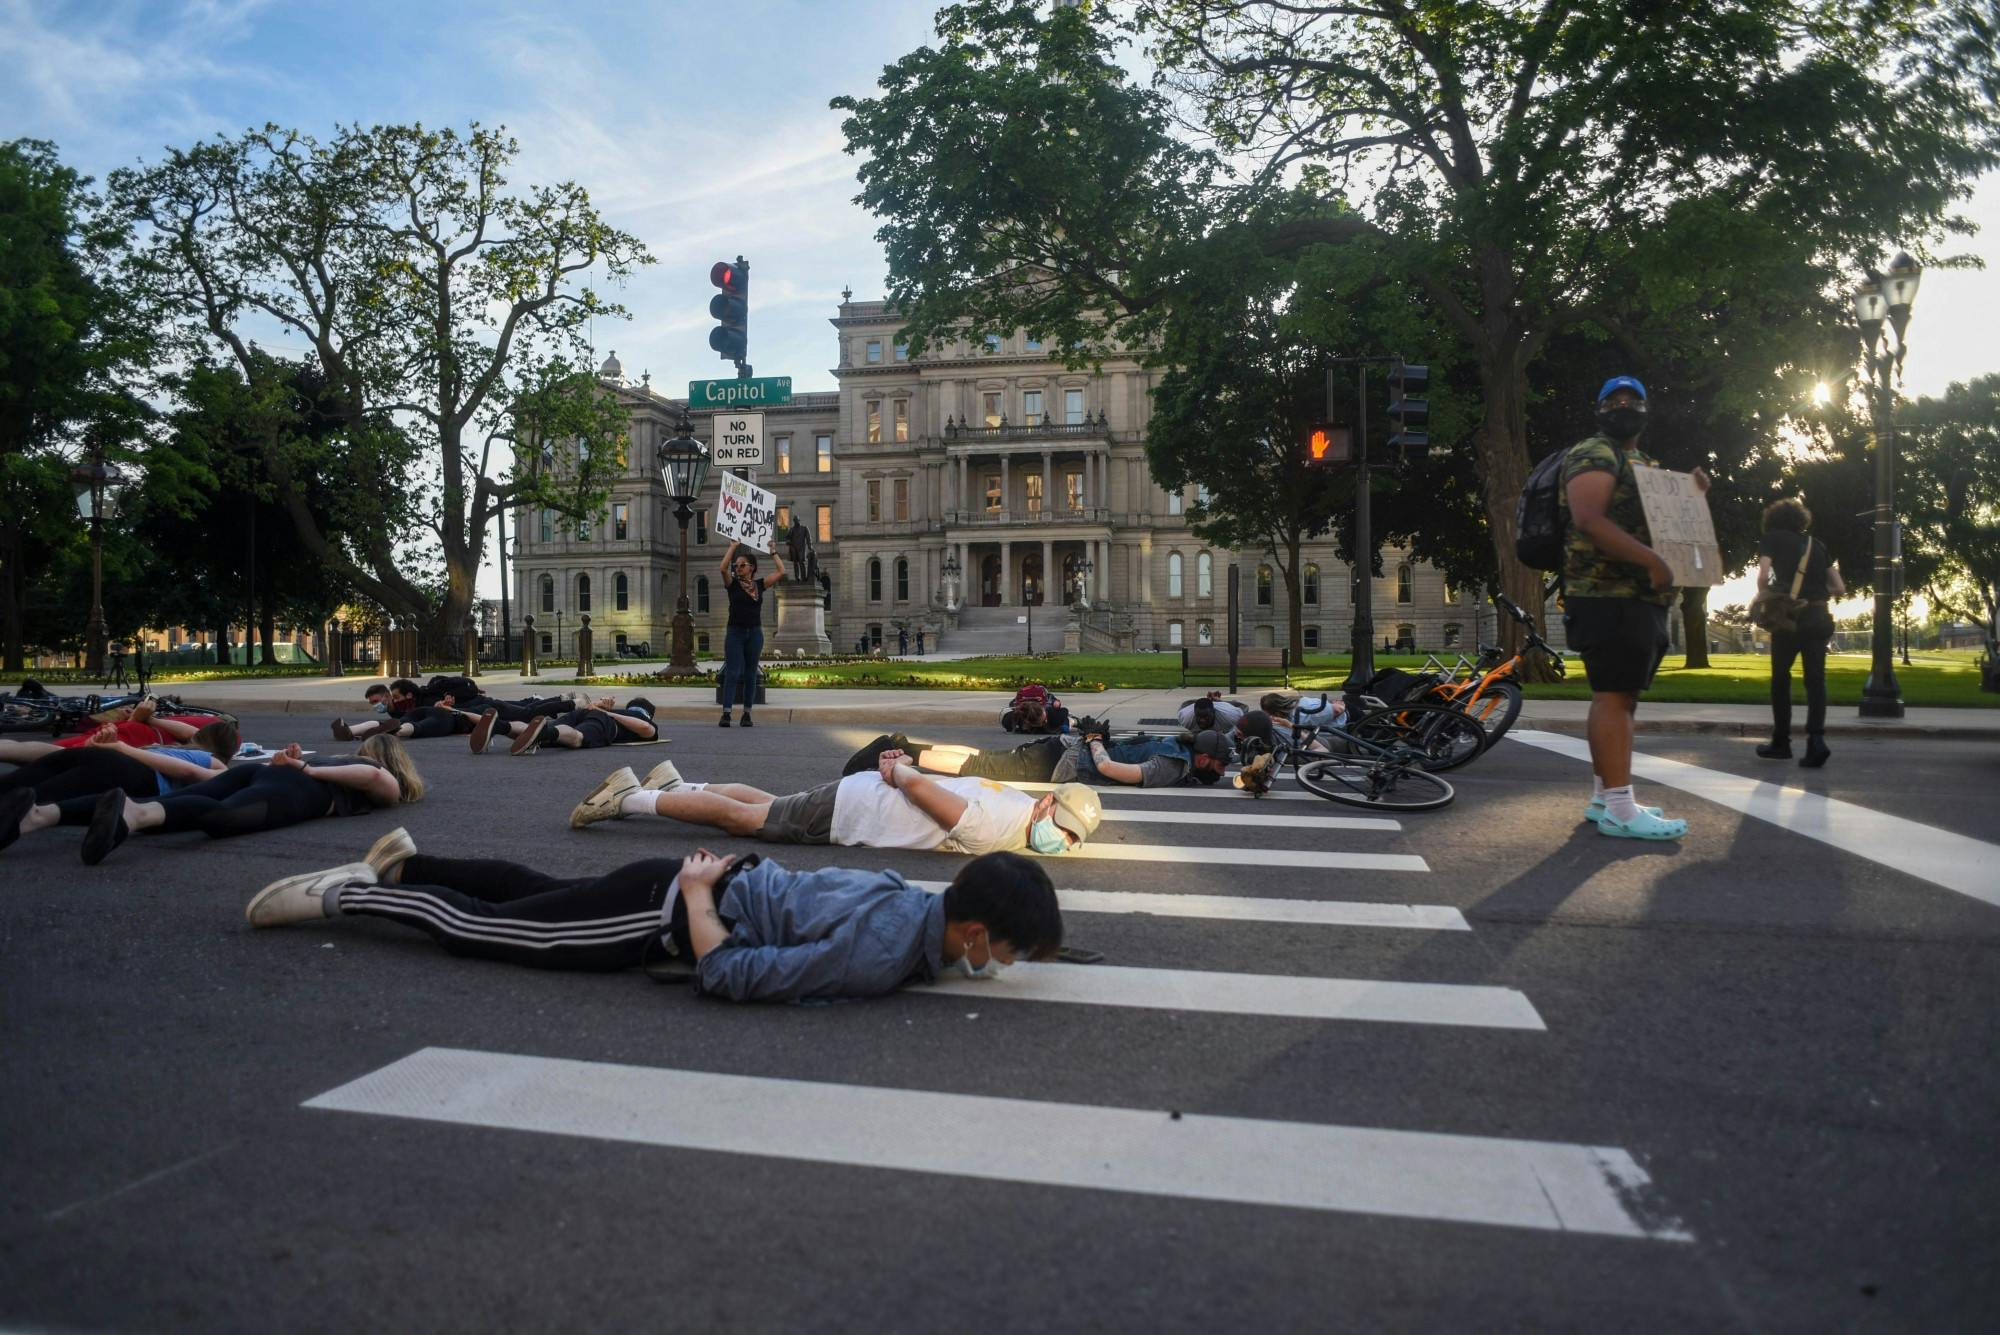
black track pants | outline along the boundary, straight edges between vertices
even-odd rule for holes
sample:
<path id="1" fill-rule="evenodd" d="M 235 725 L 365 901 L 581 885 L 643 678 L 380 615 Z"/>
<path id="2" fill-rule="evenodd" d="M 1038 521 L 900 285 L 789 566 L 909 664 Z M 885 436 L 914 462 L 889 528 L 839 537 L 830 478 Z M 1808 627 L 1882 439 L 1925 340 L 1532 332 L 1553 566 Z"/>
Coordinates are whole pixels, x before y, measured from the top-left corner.
<path id="1" fill-rule="evenodd" d="M 1010 749 L 982 752 L 967 760 L 958 772 L 960 777 L 982 777 L 1000 781 L 1045 782 L 1050 780 L 1064 751 L 1064 739 L 1052 736 L 1038 739 Z M 886 734 L 878 737 L 858 750 L 843 767 L 843 774 L 849 775 L 878 768 L 881 754 L 889 750 L 901 750 L 916 758 L 936 744 L 912 741 L 902 734 Z"/>
<path id="2" fill-rule="evenodd" d="M 388 918 L 423 930 L 450 953 L 546 968 L 601 971 L 639 966 L 648 943 L 659 935 L 667 891 L 681 867 L 681 859 L 647 859 L 596 877 L 556 878 L 520 865 L 496 860 L 457 859 L 415 855 L 402 864 L 401 884 L 345 888 L 338 899 L 341 912 Z"/>

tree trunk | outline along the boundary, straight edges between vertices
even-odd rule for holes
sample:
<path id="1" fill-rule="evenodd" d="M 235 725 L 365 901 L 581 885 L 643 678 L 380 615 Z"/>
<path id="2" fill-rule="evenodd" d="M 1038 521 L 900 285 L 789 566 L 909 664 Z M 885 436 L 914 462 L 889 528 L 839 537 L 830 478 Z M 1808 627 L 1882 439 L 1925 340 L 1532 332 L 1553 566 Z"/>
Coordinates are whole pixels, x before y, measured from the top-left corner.
<path id="1" fill-rule="evenodd" d="M 261 636 L 262 642 L 260 662 L 265 665 L 274 665 L 278 662 L 274 649 L 275 623 L 275 614 L 267 598 L 262 610 L 261 617 Z"/>
<path id="2" fill-rule="evenodd" d="M 9 674 L 24 671 L 23 635 L 19 586 L 18 529 L 11 525 L 7 528 L 4 546 L 0 546 L 0 649 L 4 649 L 4 665 Z"/>
<path id="3" fill-rule="evenodd" d="M 1681 606 L 1685 647 L 1684 668 L 1706 668 L 1710 666 L 1706 620 L 1706 605 L 1708 590 L 1705 585 L 1682 589 Z"/>
<path id="4" fill-rule="evenodd" d="M 228 632 L 227 624 L 217 626 L 215 630 L 215 648 L 217 665 L 226 665 L 230 662 Z"/>
<path id="5" fill-rule="evenodd" d="M 1482 499 L 1494 548 L 1500 591 L 1539 622 L 1545 601 L 1543 573 L 1522 565 L 1515 556 L 1516 507 L 1529 470 L 1525 418 L 1526 376 L 1512 369 L 1511 357 L 1504 353 L 1482 366 L 1484 420 L 1476 437 L 1482 486 Z M 1524 643 L 1524 629 L 1503 612 L 1498 619 L 1499 643 L 1511 654 L 1520 652 Z M 1524 656 L 1519 675 L 1528 682 L 1553 680 L 1551 667 L 1540 655 Z"/>

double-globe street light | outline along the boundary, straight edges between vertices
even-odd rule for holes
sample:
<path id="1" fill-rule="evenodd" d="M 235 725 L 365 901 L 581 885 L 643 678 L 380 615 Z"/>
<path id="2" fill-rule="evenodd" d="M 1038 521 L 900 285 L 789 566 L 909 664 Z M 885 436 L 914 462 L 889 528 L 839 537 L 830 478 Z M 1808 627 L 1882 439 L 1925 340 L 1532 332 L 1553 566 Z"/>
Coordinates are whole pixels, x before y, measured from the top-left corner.
<path id="1" fill-rule="evenodd" d="M 71 471 L 71 483 L 80 515 L 89 525 L 92 553 L 92 600 L 85 630 L 87 672 L 103 672 L 106 652 L 107 629 L 102 600 L 102 523 L 114 506 L 113 488 L 124 480 L 116 466 L 105 463 L 101 446 L 92 446 L 86 460 Z"/>
<path id="2" fill-rule="evenodd" d="M 694 501 L 701 493 L 711 461 L 708 449 L 693 436 L 693 422 L 684 410 L 676 423 L 676 435 L 660 446 L 659 465 L 666 491 L 674 503 L 680 530 L 679 565 L 679 590 L 671 632 L 671 655 L 668 672 L 676 676 L 695 673 L 694 632 L 687 587 L 688 528 Z"/>
<path id="3" fill-rule="evenodd" d="M 1873 382 L 1876 427 L 1873 523 L 1875 607 L 1871 632 L 1871 671 L 1862 692 L 1859 713 L 1865 717 L 1903 717 L 1904 705 L 1894 670 L 1893 604 L 1901 574 L 1900 527 L 1895 514 L 1895 442 L 1893 420 L 1895 385 L 1900 380 L 1907 347 L 1906 331 L 1922 267 L 1907 252 L 1898 254 L 1884 275 L 1869 274 L 1852 296 L 1867 366 Z M 1896 336 L 1893 350 L 1883 335 L 1884 317 Z"/>

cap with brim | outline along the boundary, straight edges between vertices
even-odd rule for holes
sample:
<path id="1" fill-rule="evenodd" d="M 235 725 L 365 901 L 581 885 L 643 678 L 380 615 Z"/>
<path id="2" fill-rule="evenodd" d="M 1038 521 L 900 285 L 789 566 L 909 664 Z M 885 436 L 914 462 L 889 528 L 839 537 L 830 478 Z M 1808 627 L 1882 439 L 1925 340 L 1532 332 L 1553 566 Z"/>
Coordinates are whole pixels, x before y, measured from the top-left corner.
<path id="1" fill-rule="evenodd" d="M 1102 820 L 1102 805 L 1096 792 L 1086 784 L 1072 782 L 1059 785 L 1053 792 L 1054 804 L 1051 817 L 1058 826 L 1077 836 L 1081 840 L 1086 840 L 1095 832 Z"/>
<path id="2" fill-rule="evenodd" d="M 1210 729 L 1199 732 L 1194 736 L 1191 747 L 1193 754 L 1207 756 L 1223 764 L 1227 764 L 1232 757 L 1232 749 L 1227 739 L 1220 731 Z"/>
<path id="3" fill-rule="evenodd" d="M 1601 402 L 1619 389 L 1628 389 L 1636 393 L 1642 402 L 1647 400 L 1647 392 L 1643 384 L 1636 378 L 1629 376 L 1616 376 L 1606 381 L 1598 393 L 1596 401 Z"/>

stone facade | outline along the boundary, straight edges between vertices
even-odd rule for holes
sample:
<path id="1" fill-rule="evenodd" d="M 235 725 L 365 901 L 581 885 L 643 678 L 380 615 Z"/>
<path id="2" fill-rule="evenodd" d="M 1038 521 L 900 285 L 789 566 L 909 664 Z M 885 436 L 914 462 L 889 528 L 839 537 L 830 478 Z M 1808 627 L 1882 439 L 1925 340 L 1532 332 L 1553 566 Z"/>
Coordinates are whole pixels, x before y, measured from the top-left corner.
<path id="1" fill-rule="evenodd" d="M 946 648 L 1014 648 L 1021 615 L 1033 617 L 1038 650 L 1072 647 L 1160 649 L 1226 640 L 1227 568 L 1239 566 L 1243 644 L 1286 644 L 1286 586 L 1258 554 L 1210 548 L 1189 531 L 1184 513 L 1196 495 L 1162 491 L 1149 473 L 1143 449 L 1155 374 L 1130 358 L 1111 358 L 1095 373 L 1069 371 L 1025 335 L 937 349 L 909 359 L 887 303 L 843 301 L 835 318 L 838 391 L 797 395 L 789 407 L 764 409 L 767 465 L 755 476 L 784 510 L 814 527 L 822 566 L 833 575 L 827 630 L 836 649 L 852 649 L 864 636 L 894 648 L 899 628 Z M 681 404 L 618 378 L 614 357 L 605 379 L 633 413 L 627 465 L 606 512 L 584 531 L 566 534 L 552 517 L 518 511 L 517 599 L 551 653 L 568 657 L 582 613 L 590 612 L 599 657 L 613 657 L 618 640 L 665 654 L 677 590 L 679 530 L 657 469 L 658 444 L 670 437 Z M 1466 648 L 1495 634 L 1493 613 L 1469 594 L 1447 590 L 1439 572 L 1388 553 L 1374 593 L 1377 636 L 1424 649 Z M 706 527 L 718 485 L 712 476 L 689 530 L 689 591 L 699 650 L 719 654 L 727 608 L 717 569 L 724 545 Z M 1304 612 L 1308 648 L 1344 649 L 1353 612 L 1348 570 L 1324 541 L 1305 548 L 1309 577 Z M 711 417 L 697 413 L 696 435 L 706 440 Z"/>

